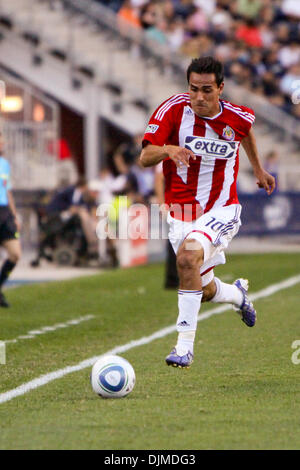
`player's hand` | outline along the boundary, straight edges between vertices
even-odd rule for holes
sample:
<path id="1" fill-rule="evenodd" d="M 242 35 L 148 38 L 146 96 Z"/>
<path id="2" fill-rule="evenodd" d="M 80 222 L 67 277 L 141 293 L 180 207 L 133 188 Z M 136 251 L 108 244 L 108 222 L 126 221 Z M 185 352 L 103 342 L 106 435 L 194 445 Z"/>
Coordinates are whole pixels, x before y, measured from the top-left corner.
<path id="1" fill-rule="evenodd" d="M 276 185 L 275 180 L 275 178 L 265 170 L 261 170 L 261 171 L 256 173 L 255 175 L 257 178 L 257 184 L 259 188 L 261 188 L 265 189 L 268 195 L 271 195 L 274 190 Z"/>
<path id="2" fill-rule="evenodd" d="M 185 165 L 186 167 L 190 167 L 189 161 L 191 157 L 194 161 L 197 158 L 195 154 L 190 150 L 183 147 L 175 146 L 169 145 L 171 146 L 167 146 L 167 149 L 166 149 L 170 159 L 175 163 L 177 167 L 182 167 L 180 166 Z"/>

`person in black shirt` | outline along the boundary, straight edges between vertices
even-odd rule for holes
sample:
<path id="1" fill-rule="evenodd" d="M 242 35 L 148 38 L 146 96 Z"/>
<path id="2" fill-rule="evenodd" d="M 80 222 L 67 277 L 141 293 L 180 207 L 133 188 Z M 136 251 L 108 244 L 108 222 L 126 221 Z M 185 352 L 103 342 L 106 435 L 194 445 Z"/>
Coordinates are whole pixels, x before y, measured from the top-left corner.
<path id="1" fill-rule="evenodd" d="M 80 178 L 76 184 L 60 190 L 53 197 L 46 208 L 47 215 L 60 215 L 60 218 L 65 221 L 74 216 L 78 216 L 88 245 L 88 250 L 90 254 L 97 254 L 98 250 L 98 241 L 96 233 L 96 222 L 90 211 L 92 205 L 88 184 L 84 178 Z"/>

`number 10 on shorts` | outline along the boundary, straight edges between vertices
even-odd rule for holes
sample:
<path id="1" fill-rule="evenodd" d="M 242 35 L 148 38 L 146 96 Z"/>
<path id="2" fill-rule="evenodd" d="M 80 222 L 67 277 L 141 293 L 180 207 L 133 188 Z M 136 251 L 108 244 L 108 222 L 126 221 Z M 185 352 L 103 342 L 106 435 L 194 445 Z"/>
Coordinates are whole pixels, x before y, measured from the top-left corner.
<path id="1" fill-rule="evenodd" d="M 4 341 L 0 341 L 0 365 L 5 365 L 6 363 L 6 345 Z"/>

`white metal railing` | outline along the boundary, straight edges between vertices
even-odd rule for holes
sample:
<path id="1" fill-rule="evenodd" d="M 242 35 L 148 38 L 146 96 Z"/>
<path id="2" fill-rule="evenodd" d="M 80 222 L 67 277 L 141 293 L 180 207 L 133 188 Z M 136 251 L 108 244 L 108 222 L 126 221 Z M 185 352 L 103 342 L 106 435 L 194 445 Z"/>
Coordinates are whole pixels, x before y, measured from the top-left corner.
<path id="1" fill-rule="evenodd" d="M 10 163 L 12 171 L 12 185 L 14 189 L 52 189 L 56 187 L 58 182 L 57 166 L 57 135 L 55 127 L 52 123 L 44 123 L 22 122 L 4 121 L 2 126 L 5 142 L 5 156 Z"/>
<path id="2" fill-rule="evenodd" d="M 59 180 L 58 167 L 59 169 L 58 154 L 59 116 L 59 109 L 58 105 L 55 101 L 51 100 L 23 81 L 12 76 L 0 68 L 0 79 L 6 83 L 6 90 L 13 86 L 15 90 L 19 90 L 19 93 L 23 100 L 23 107 L 18 120 L 6 114 L 0 114 L 0 128 L 3 133 L 4 139 L 4 155 L 11 164 L 12 174 L 12 184 L 14 189 L 38 189 L 40 188 L 51 189 L 57 186 Z M 45 119 L 41 122 L 36 122 L 32 119 L 33 105 L 34 99 L 45 106 Z"/>

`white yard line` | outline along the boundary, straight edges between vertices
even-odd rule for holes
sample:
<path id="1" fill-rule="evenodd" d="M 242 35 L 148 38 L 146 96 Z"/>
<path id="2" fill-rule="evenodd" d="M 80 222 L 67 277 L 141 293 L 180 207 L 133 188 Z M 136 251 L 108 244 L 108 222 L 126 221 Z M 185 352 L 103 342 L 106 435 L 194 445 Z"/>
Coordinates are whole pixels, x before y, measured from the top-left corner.
<path id="1" fill-rule="evenodd" d="M 163 337 L 175 331 L 176 331 L 176 325 L 173 325 L 160 330 L 149 336 L 140 338 L 140 339 L 131 341 L 123 345 L 114 348 L 99 356 L 95 356 L 87 359 L 73 366 L 69 366 L 41 376 L 29 382 L 23 384 L 16 388 L 0 394 L 0 404 L 8 401 L 14 398 L 25 394 L 52 381 L 60 378 L 68 374 L 90 367 L 101 357 L 106 354 L 118 354 L 123 353 L 136 347 L 148 344 L 155 340 Z M 293 286 L 300 282 L 300 275 L 297 275 L 279 283 L 271 285 L 266 288 L 251 295 L 250 297 L 252 301 L 257 300 L 261 298 L 270 296 L 279 291 Z M 232 308 L 227 304 L 226 305 L 222 305 L 198 316 L 198 321 L 202 321 L 209 318 L 214 315 L 220 314 Z"/>
<path id="2" fill-rule="evenodd" d="M 4 340 L 2 341 L 6 344 L 19 342 L 17 341 L 21 340 L 32 339 L 36 336 L 46 334 L 50 332 L 56 331 L 56 330 L 79 324 L 85 321 L 88 321 L 96 317 L 93 315 L 85 315 L 87 316 L 80 317 L 66 321 L 65 323 L 57 323 L 51 326 L 45 326 L 35 330 L 31 330 L 29 331 L 24 335 L 20 335 L 16 338 L 8 340 Z"/>

